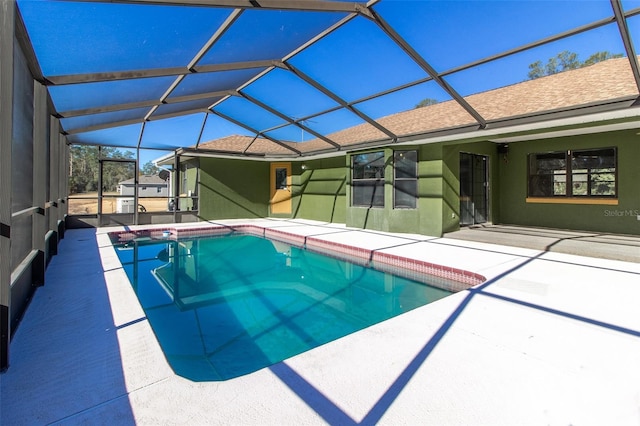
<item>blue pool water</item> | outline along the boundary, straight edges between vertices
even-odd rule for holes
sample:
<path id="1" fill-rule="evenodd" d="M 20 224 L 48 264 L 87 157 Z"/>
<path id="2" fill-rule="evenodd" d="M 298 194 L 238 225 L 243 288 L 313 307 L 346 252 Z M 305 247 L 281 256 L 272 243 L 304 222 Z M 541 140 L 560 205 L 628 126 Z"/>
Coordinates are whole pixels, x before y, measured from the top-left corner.
<path id="1" fill-rule="evenodd" d="M 116 246 L 116 251 L 130 279 L 147 317 L 168 361 L 177 374 L 196 381 L 220 381 L 247 374 L 451 294 L 444 290 L 278 242 L 248 235 L 234 235 L 223 237 L 197 238 L 178 241 L 140 241 Z"/>

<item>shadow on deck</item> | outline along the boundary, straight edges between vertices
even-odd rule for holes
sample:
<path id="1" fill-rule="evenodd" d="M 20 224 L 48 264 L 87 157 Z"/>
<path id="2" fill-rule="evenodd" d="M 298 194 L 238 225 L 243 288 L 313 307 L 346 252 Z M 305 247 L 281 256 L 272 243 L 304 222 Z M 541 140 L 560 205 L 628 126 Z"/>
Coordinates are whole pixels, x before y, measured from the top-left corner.
<path id="1" fill-rule="evenodd" d="M 632 262 L 640 263 L 640 235 L 616 234 L 581 231 L 528 227 L 509 225 L 478 225 L 464 228 L 458 231 L 445 234 L 445 238 L 496 244 L 533 249 L 537 250 Z"/>

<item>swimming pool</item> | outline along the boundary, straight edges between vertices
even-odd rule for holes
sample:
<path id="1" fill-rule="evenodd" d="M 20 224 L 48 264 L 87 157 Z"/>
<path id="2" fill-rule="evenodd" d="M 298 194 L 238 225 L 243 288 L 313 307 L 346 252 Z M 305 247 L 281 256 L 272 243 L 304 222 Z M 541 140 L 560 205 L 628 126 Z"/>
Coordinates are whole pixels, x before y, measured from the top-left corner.
<path id="1" fill-rule="evenodd" d="M 252 235 L 234 233 L 226 236 L 167 239 L 138 238 L 123 244 L 114 244 L 118 255 L 166 357 L 176 374 L 197 381 L 220 381 L 247 374 L 446 296 L 452 293 L 431 285 L 375 270 L 367 267 L 284 243 Z"/>

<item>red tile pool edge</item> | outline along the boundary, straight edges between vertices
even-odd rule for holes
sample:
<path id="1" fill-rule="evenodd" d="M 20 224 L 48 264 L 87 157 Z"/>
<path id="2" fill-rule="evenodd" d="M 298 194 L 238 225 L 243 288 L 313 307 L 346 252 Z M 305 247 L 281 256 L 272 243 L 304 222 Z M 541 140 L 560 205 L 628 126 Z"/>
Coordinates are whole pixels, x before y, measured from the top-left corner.
<path id="1" fill-rule="evenodd" d="M 473 272 L 391 254 L 318 239 L 271 228 L 266 228 L 255 225 L 246 225 L 223 226 L 217 225 L 189 228 L 179 228 L 169 227 L 138 230 L 117 231 L 109 233 L 112 243 L 123 243 L 141 237 L 177 239 L 183 237 L 226 235 L 237 232 L 264 237 L 322 253 L 363 265 L 370 265 L 377 269 L 415 280 L 423 280 L 424 276 L 440 278 L 437 282 L 428 281 L 434 285 L 449 291 L 457 292 L 482 283 L 487 279 L 483 276 Z"/>

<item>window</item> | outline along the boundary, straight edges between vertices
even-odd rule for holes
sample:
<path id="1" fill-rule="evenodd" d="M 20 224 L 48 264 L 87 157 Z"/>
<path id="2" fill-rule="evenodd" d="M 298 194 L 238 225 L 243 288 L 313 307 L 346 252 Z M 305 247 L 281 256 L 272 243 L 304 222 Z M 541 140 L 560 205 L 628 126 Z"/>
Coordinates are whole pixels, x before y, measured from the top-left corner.
<path id="1" fill-rule="evenodd" d="M 352 158 L 352 205 L 366 207 L 384 207 L 384 174 L 385 170 L 384 151 L 370 153 L 353 155 Z"/>
<path id="2" fill-rule="evenodd" d="M 566 196 L 566 183 L 567 169 L 566 152 L 559 152 L 555 153 L 529 154 L 529 197 L 535 197 Z"/>
<path id="3" fill-rule="evenodd" d="M 275 171 L 275 190 L 286 190 L 287 188 L 287 168 L 276 168 Z"/>
<path id="4" fill-rule="evenodd" d="M 188 171 L 191 167 L 188 163 L 184 163 L 180 165 L 181 187 L 179 192 L 180 194 L 184 194 L 186 193 L 189 186 L 189 180 Z"/>
<path id="5" fill-rule="evenodd" d="M 394 151 L 394 208 L 408 208 L 412 209 L 416 208 L 417 192 L 417 151 Z"/>
<path id="6" fill-rule="evenodd" d="M 602 149 L 581 150 L 534 154 L 529 154 L 529 177 L 528 196 L 533 197 L 613 197 L 617 196 L 616 179 L 616 167 L 617 157 L 615 148 L 604 148 Z"/>
<path id="7" fill-rule="evenodd" d="M 617 193 L 616 188 L 616 153 L 614 148 L 605 149 L 576 151 L 571 152 L 571 170 L 572 196 L 578 196 L 615 197 Z"/>

